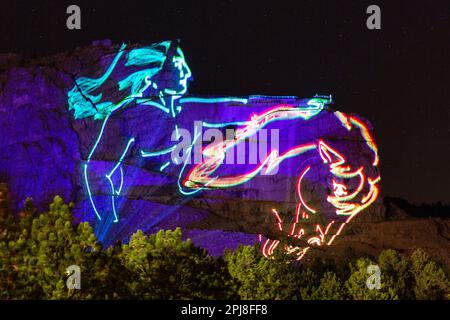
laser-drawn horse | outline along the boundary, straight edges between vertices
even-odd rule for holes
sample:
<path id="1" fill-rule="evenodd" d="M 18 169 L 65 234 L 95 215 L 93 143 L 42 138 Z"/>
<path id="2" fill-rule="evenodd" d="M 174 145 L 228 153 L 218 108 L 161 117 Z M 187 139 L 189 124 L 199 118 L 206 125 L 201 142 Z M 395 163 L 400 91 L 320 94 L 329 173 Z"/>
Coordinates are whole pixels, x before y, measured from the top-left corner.
<path id="1" fill-rule="evenodd" d="M 254 114 L 247 124 L 237 130 L 234 139 L 211 144 L 203 150 L 205 160 L 193 168 L 183 184 L 191 188 L 201 188 L 212 189 L 229 188 L 246 182 L 255 177 L 258 173 L 269 174 L 277 167 L 283 164 L 286 159 L 301 158 L 308 154 L 313 153 L 306 162 L 298 161 L 302 164 L 296 185 L 297 203 L 294 218 L 286 224 L 276 207 L 272 209 L 279 231 L 294 239 L 302 239 L 303 246 L 285 245 L 284 250 L 289 253 L 295 253 L 300 260 L 311 246 L 331 245 L 337 236 L 341 234 L 345 226 L 358 214 L 374 203 L 379 193 L 379 184 L 380 178 L 377 167 L 379 162 L 377 147 L 367 126 L 355 116 L 348 116 L 338 111 L 334 112 L 335 120 L 349 133 L 348 137 L 340 137 L 344 141 L 354 136 L 356 141 L 364 142 L 366 148 L 371 154 L 371 161 L 367 163 L 367 158 L 360 164 L 350 162 L 344 152 L 354 152 L 355 148 L 348 148 L 342 153 L 332 147 L 332 144 L 319 137 L 313 142 L 305 144 L 291 146 L 286 150 L 282 152 L 278 149 L 273 148 L 263 160 L 250 171 L 232 175 L 222 175 L 216 171 L 223 165 L 227 150 L 243 142 L 247 138 L 273 121 L 289 122 L 298 121 L 299 117 L 305 119 L 305 112 L 311 110 L 303 110 L 287 105 L 279 105 L 261 114 Z M 305 182 L 310 174 L 318 167 L 325 167 L 329 173 L 321 179 L 329 187 L 322 191 L 314 191 L 322 194 L 332 209 L 332 214 L 324 215 L 323 208 L 308 204 L 308 200 L 304 195 Z M 280 244 L 280 240 L 265 239 L 260 235 L 262 243 L 262 253 L 268 258 Z M 314 162 L 314 153 L 319 160 Z"/>

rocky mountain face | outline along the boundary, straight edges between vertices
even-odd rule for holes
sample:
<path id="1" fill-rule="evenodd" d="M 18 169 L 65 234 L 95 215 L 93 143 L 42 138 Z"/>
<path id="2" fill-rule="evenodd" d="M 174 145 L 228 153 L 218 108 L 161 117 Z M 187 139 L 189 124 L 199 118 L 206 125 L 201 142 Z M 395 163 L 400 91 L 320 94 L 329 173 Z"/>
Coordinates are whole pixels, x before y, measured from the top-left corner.
<path id="1" fill-rule="evenodd" d="M 261 130 L 245 139 L 246 144 L 241 150 L 248 152 L 241 164 L 234 154 L 235 163 L 221 165 L 215 173 L 221 177 L 229 176 L 240 177 L 256 170 L 264 157 L 257 158 L 255 164 L 250 161 L 252 148 L 264 145 L 269 152 L 277 148 L 279 156 L 302 146 L 309 146 L 311 150 L 297 156 L 287 156 L 281 160 L 276 174 L 259 174 L 241 184 L 230 182 L 228 188 L 209 188 L 189 189 L 183 183 L 198 165 L 194 158 L 215 139 L 211 136 L 226 135 L 227 128 L 237 130 L 248 124 L 252 117 L 263 115 L 277 106 L 310 106 L 308 100 L 291 97 L 271 97 L 251 96 L 234 99 L 188 95 L 173 116 L 171 109 L 161 111 L 155 105 L 134 103 L 114 113 L 105 125 L 104 119 L 82 118 L 77 120 L 68 105 L 68 94 L 82 76 L 96 79 L 102 75 L 117 55 L 120 47 L 104 41 L 53 56 L 27 60 L 12 54 L 0 56 L 0 182 L 7 182 L 14 207 L 19 208 L 26 197 L 32 197 L 39 208 L 44 211 L 55 195 L 60 195 L 67 201 L 75 201 L 76 219 L 89 221 L 105 244 L 110 244 L 119 239 L 126 239 L 139 228 L 150 233 L 162 228 L 183 227 L 185 235 L 214 254 L 221 254 L 225 247 L 235 248 L 239 243 L 248 244 L 256 242 L 259 234 L 274 238 L 279 237 L 278 222 L 273 214 L 274 208 L 283 219 L 284 229 L 290 227 L 300 206 L 306 215 L 304 200 L 319 213 L 319 222 L 325 225 L 331 220 L 342 223 L 345 217 L 336 215 L 336 208 L 327 199 L 333 192 L 360 193 L 355 199 L 355 205 L 362 206 L 371 199 L 373 186 L 379 187 L 379 174 L 374 158 L 374 148 L 366 142 L 371 139 L 371 125 L 361 117 L 341 115 L 325 105 L 320 113 L 290 119 L 284 110 L 280 119 L 266 118 L 259 119 L 266 122 L 263 140 Z M 203 145 L 192 145 L 191 164 L 174 163 L 167 154 L 144 157 L 156 150 L 164 150 L 174 145 L 173 138 L 175 128 L 183 130 L 193 143 L 196 133 L 201 133 Z M 355 223 L 384 221 L 386 213 L 384 205 L 379 197 L 354 218 Z M 97 93 L 112 101 L 117 95 L 117 83 L 128 75 L 122 62 L 117 72 L 111 74 L 111 83 Z M 115 192 L 114 209 L 119 221 L 105 225 L 107 218 L 99 222 L 99 217 L 111 216 L 111 189 L 96 187 L 109 182 L 104 178 L 109 174 Z M 330 173 L 333 165 L 343 159 L 350 172 L 361 172 L 351 178 Z M 154 96 L 142 96 L 151 102 Z M 299 178 L 303 173 L 305 178 L 299 184 Z M 305 199 L 299 199 L 299 188 Z M 321 149 L 321 140 L 326 146 Z M 93 201 L 97 211 L 93 210 Z"/>

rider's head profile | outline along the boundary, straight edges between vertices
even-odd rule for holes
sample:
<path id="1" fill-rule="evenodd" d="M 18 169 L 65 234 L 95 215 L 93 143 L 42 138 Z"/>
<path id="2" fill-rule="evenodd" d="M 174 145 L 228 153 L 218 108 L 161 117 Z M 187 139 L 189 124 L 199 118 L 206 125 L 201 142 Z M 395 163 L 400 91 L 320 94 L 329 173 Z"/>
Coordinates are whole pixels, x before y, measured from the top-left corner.
<path id="1" fill-rule="evenodd" d="M 189 81 L 191 80 L 192 74 L 190 69 L 187 63 L 183 52 L 178 42 L 173 41 L 171 47 L 168 51 L 166 60 L 164 65 L 163 70 L 159 75 L 158 78 L 160 78 L 160 83 L 163 84 L 163 90 L 164 94 L 175 95 L 182 95 L 186 93 L 188 89 Z"/>
<path id="2" fill-rule="evenodd" d="M 122 45 L 106 71 L 96 77 L 80 77 L 75 80 L 75 84 L 68 94 L 69 110 L 73 110 L 76 119 L 86 118 L 103 119 L 117 109 L 125 107 L 138 98 L 159 98 L 169 95 L 182 95 L 186 93 L 188 88 L 188 82 L 192 75 L 178 41 L 166 41 L 148 46 L 127 49 L 126 44 Z"/>

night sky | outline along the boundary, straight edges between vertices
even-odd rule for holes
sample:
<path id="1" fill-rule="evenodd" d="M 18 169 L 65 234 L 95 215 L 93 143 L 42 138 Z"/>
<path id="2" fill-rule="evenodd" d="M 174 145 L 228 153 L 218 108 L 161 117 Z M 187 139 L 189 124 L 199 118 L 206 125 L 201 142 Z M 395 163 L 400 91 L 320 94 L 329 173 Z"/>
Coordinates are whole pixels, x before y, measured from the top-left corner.
<path id="1" fill-rule="evenodd" d="M 315 94 L 333 94 L 336 103 L 334 107 L 345 112 L 353 112 L 366 118 L 373 124 L 381 158 L 382 190 L 385 195 L 402 197 L 415 203 L 440 201 L 450 204 L 450 1 L 442 1 L 282 1 L 258 2 L 236 1 L 164 1 L 56 1 L 14 1 L 2 4 L 0 16 L 1 43 L 0 52 L 15 52 L 31 57 L 59 52 L 90 44 L 92 40 L 109 38 L 114 42 L 135 42 L 146 44 L 168 39 L 179 39 L 195 78 L 189 90 L 194 94 L 250 95 L 250 94 L 311 96 Z M 66 7 L 71 4 L 80 5 L 82 13 L 82 29 L 71 31 L 66 28 Z M 366 8 L 372 4 L 380 5 L 382 15 L 382 29 L 373 31 L 366 29 Z"/>

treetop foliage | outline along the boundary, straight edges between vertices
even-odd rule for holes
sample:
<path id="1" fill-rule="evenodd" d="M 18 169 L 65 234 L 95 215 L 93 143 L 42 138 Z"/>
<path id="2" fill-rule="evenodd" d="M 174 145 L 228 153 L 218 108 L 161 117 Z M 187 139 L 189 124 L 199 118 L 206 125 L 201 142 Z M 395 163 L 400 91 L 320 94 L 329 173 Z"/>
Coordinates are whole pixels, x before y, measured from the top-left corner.
<path id="1" fill-rule="evenodd" d="M 234 252 L 226 251 L 223 257 L 213 258 L 204 250 L 195 246 L 190 240 L 183 241 L 181 229 L 161 231 L 149 236 L 138 230 L 126 244 L 119 243 L 104 250 L 98 241 L 91 227 L 86 223 L 74 224 L 71 204 L 66 204 L 59 196 L 55 197 L 47 212 L 37 213 L 30 198 L 25 201 L 24 209 L 15 217 L 7 206 L 6 190 L 2 186 L 0 204 L 0 299 L 304 299 L 340 300 L 345 299 L 450 299 L 449 277 L 445 269 L 430 258 L 426 252 L 420 249 L 407 256 L 393 250 L 382 251 L 377 258 L 359 257 L 349 251 L 340 263 L 330 263 L 317 259 L 310 263 L 296 263 L 288 256 L 276 253 L 272 260 L 264 258 L 261 254 L 258 245 L 238 247 Z M 381 289 L 369 289 L 366 284 L 368 276 L 367 269 L 368 265 L 378 265 L 381 271 Z M 81 289 L 68 289 L 66 282 L 69 276 L 67 268 L 73 265 L 79 266 L 81 273 Z"/>

